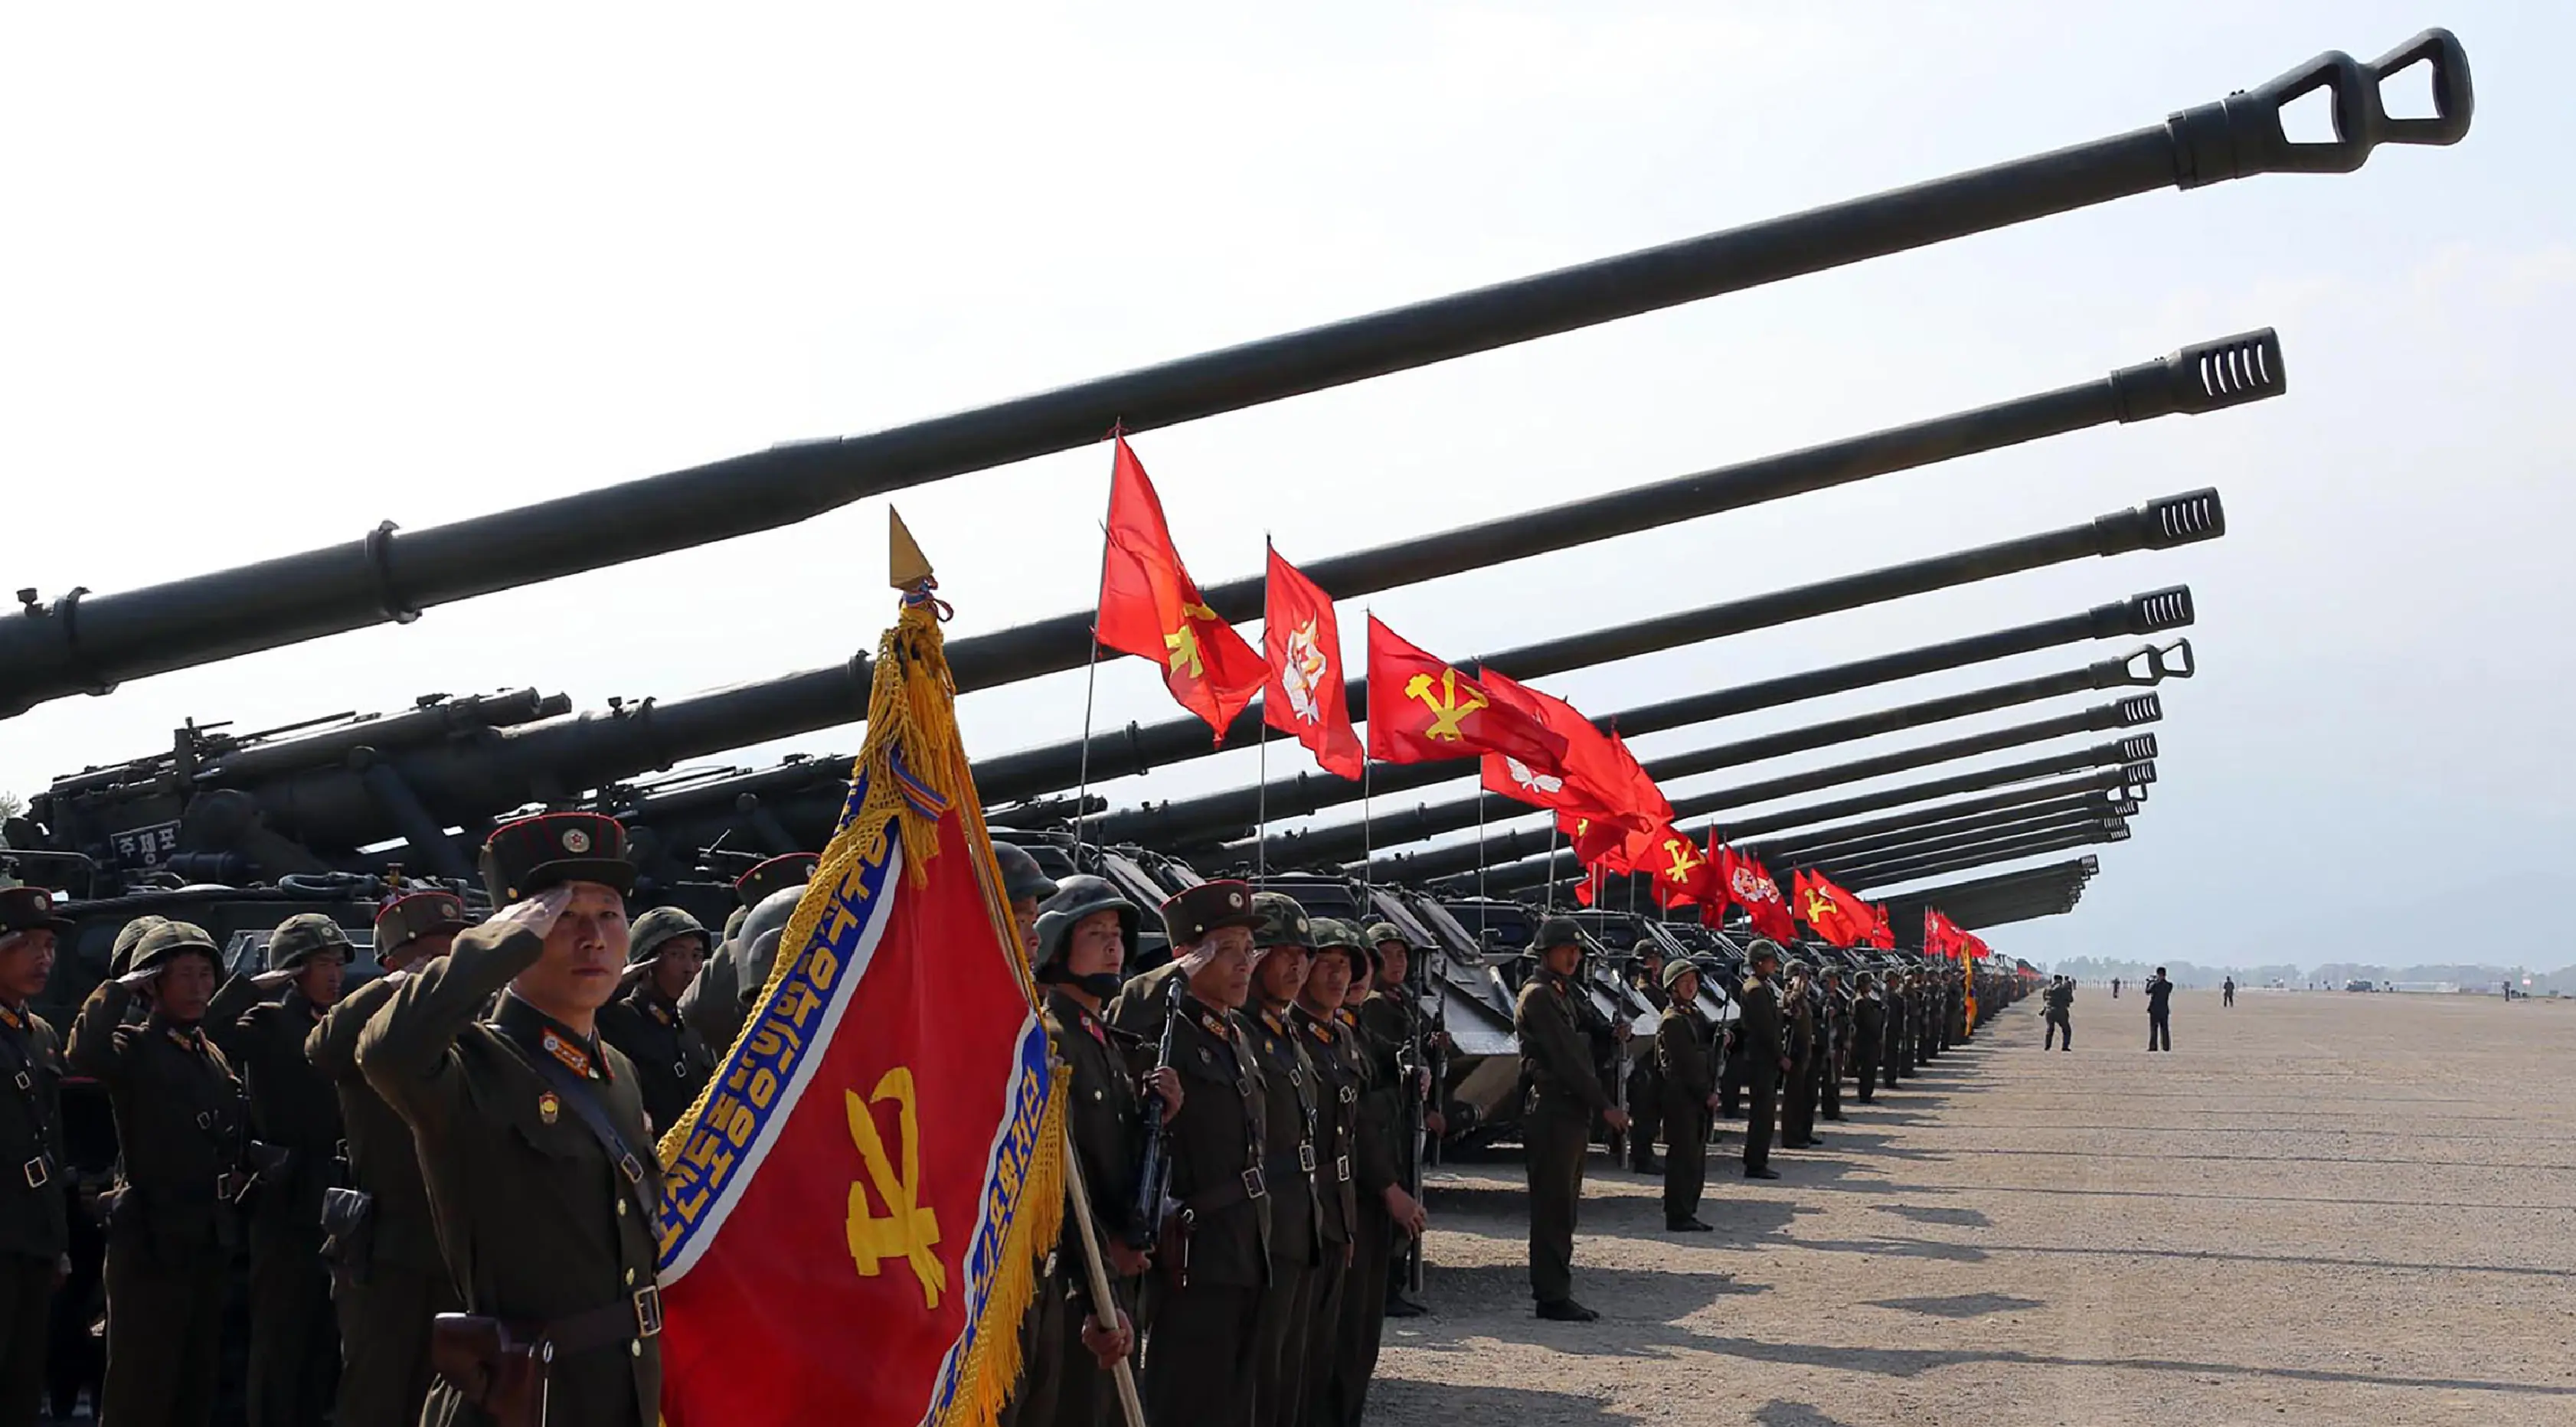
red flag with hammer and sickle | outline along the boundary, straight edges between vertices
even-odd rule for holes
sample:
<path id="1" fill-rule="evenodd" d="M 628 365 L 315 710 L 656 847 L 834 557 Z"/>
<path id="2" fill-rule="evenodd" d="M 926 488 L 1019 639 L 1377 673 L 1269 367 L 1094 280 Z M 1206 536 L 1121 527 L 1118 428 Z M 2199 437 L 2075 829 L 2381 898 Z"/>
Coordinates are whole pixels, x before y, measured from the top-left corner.
<path id="1" fill-rule="evenodd" d="M 1346 779 L 1359 780 L 1365 758 L 1349 712 L 1337 624 L 1331 598 L 1273 549 L 1269 554 L 1266 581 L 1265 647 L 1269 668 L 1263 703 L 1264 722 L 1306 745 L 1324 769 Z"/>
<path id="2" fill-rule="evenodd" d="M 1174 548 L 1160 501 L 1145 471 L 1122 436 L 1115 440 L 1112 487 L 1096 625 L 1101 645 L 1153 661 L 1163 668 L 1166 687 L 1182 706 L 1210 723 L 1220 743 L 1226 729 L 1260 691 L 1269 673 L 1261 655 L 1207 605 Z"/>
<path id="3" fill-rule="evenodd" d="M 1822 875 L 1801 870 L 1795 875 L 1793 897 L 1796 916 L 1835 947 L 1850 947 L 1868 938 L 1877 920 L 1861 900 Z"/>
<path id="4" fill-rule="evenodd" d="M 1671 827 L 1669 823 L 1661 823 L 1647 834 L 1650 850 L 1645 865 L 1654 872 L 1653 894 L 1658 906 L 1665 907 L 1723 905 L 1723 888 L 1717 877 L 1717 864 L 1690 838 Z"/>
<path id="5" fill-rule="evenodd" d="M 1555 774 L 1565 755 L 1565 740 L 1521 709 L 1498 702 L 1481 682 L 1400 638 L 1372 615 L 1369 620 L 1368 756 L 1397 764 L 1500 754 Z"/>

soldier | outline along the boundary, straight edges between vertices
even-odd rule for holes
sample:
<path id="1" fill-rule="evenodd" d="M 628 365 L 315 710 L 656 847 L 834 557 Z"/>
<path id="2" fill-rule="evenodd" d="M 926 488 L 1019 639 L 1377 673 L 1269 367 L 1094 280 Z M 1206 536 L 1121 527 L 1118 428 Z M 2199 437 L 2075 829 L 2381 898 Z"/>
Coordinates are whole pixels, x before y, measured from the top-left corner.
<path id="1" fill-rule="evenodd" d="M 123 1176 L 110 1214 L 107 1257 L 108 1361 L 98 1417 L 123 1427 L 209 1422 L 216 1390 L 225 1277 L 239 1235 L 233 1208 L 246 1183 L 240 1168 L 244 1114 L 239 1081 L 201 1027 L 218 974 L 218 950 L 204 930 L 190 923 L 168 921 L 147 931 L 135 945 L 127 974 L 96 987 L 77 1016 L 68 1056 L 70 1068 L 106 1086 L 119 1139 Z M 139 997 L 149 1006 L 141 1024 L 125 1024 L 126 1012 Z"/>
<path id="2" fill-rule="evenodd" d="M 2222 981 L 2222 1007 L 2233 1007 L 2235 1001 L 2236 985 L 2231 974 Z M 2507 1001 L 2513 999 L 2513 989 L 2509 981 L 2504 987 Z"/>
<path id="3" fill-rule="evenodd" d="M 1571 1003 L 1584 994 L 1575 979 L 1583 957 L 1580 929 L 1570 918 L 1550 917 L 1541 920 L 1529 952 L 1540 965 L 1521 989 L 1514 1018 L 1530 1094 L 1523 1122 L 1531 1216 L 1529 1270 L 1538 1318 L 1587 1323 L 1600 1315 L 1571 1298 L 1571 1256 L 1592 1117 L 1599 1113 L 1613 1131 L 1628 1131 L 1628 1116 L 1613 1105 L 1596 1070 L 1596 1060 Z"/>
<path id="4" fill-rule="evenodd" d="M 1148 1421 L 1253 1427 L 1258 1319 L 1269 1270 L 1270 1205 L 1264 1170 L 1268 1093 L 1239 1010 L 1251 994 L 1253 927 L 1261 921 L 1246 882 L 1224 879 L 1201 883 L 1167 900 L 1161 910 L 1177 971 L 1149 987 L 1141 977 L 1123 989 L 1110 1017 L 1112 1026 L 1150 1019 L 1127 1006 L 1131 997 L 1167 995 L 1172 1063 L 1183 1084 L 1181 1106 L 1164 1131 L 1177 1212 L 1167 1219 L 1144 1368 L 1143 1400 Z"/>
<path id="5" fill-rule="evenodd" d="M 1378 1083 L 1389 1108 L 1389 1150 L 1408 1204 L 1421 1194 L 1419 1153 L 1406 1128 L 1402 1110 L 1411 1094 L 1425 1140 L 1435 1143 L 1449 1129 L 1450 1107 L 1442 1103 L 1446 1087 L 1432 1083 L 1430 1060 L 1445 1043 L 1446 1032 L 1437 1015 L 1421 1006 L 1410 985 L 1411 941 L 1391 922 L 1370 924 L 1364 935 L 1376 953 L 1374 968 L 1364 955 L 1353 971 L 1352 985 L 1364 993 L 1357 1010 L 1357 1025 L 1380 1056 Z M 1383 1317 L 1422 1317 L 1430 1310 L 1404 1292 L 1410 1253 L 1394 1254 L 1388 1237 Z M 1377 1209 L 1363 1195 L 1362 1215 L 1380 1230 L 1391 1225 L 1377 1222 Z"/>
<path id="6" fill-rule="evenodd" d="M 764 987 L 777 940 L 771 937 L 765 950 L 761 939 L 770 931 L 783 931 L 819 858 L 813 853 L 796 853 L 773 857 L 756 865 L 734 882 L 738 905 L 729 916 L 724 936 L 707 958 L 698 977 L 679 998 L 681 1020 L 697 1031 L 701 1041 L 711 1048 L 729 1048 L 747 1017 L 750 1003 Z"/>
<path id="7" fill-rule="evenodd" d="M 1716 1104 L 1715 1073 L 1705 1026 L 1697 1007 L 1699 972 L 1689 961 L 1676 960 L 1664 967 L 1662 987 L 1669 995 L 1656 1035 L 1653 1055 L 1663 1084 L 1666 1157 L 1664 1168 L 1664 1211 L 1669 1231 L 1702 1232 L 1711 1228 L 1696 1216 L 1704 1187 L 1708 1134 Z"/>
<path id="8" fill-rule="evenodd" d="M 1856 1099 L 1863 1104 L 1872 1103 L 1878 1065 L 1885 1037 L 1885 1007 L 1877 987 L 1877 978 L 1872 972 L 1862 971 L 1855 977 L 1855 993 L 1851 1006 L 1851 1061 L 1856 1084 Z"/>
<path id="9" fill-rule="evenodd" d="M 13 1088 L 0 1091 L 0 1427 L 32 1427 L 40 1419 L 49 1344 L 49 1301 L 58 1278 L 69 1271 L 69 1243 L 60 1094 L 62 1068 L 59 1037 L 28 1005 L 43 992 L 55 960 L 57 936 L 75 925 L 54 914 L 50 892 L 40 887 L 0 888 L 0 1073 L 9 1076 Z"/>
<path id="10" fill-rule="evenodd" d="M 1034 959 L 1036 952 L 1035 927 L 1042 903 L 1058 891 L 1058 884 L 1045 873 L 1031 854 L 1015 844 L 997 842 L 992 845 L 997 864 L 1003 876 L 1005 896 L 1011 907 L 1015 924 L 1019 931 L 1024 953 Z"/>
<path id="11" fill-rule="evenodd" d="M 1748 1103 L 1748 1119 L 1743 1158 L 1745 1178 L 1776 1179 L 1781 1176 L 1768 1165 L 1779 1086 L 1790 1067 L 1779 995 L 1770 982 L 1780 963 L 1780 946 L 1767 939 L 1756 939 L 1748 951 L 1749 974 L 1738 997 L 1739 1015 L 1736 1028 Z"/>
<path id="12" fill-rule="evenodd" d="M 339 998 L 351 944 L 335 920 L 323 913 L 302 913 L 278 925 L 267 943 L 267 971 L 230 977 L 208 1006 L 205 1029 L 243 1077 L 249 1098 L 257 1185 L 248 1205 L 250 1246 L 248 1416 L 254 1427 L 292 1427 L 320 1423 L 329 1412 L 340 1360 L 320 1218 L 326 1193 L 336 1182 L 342 1129 L 339 1105 L 331 1082 L 306 1056 L 306 1041 Z"/>
<path id="13" fill-rule="evenodd" d="M 1846 1043 L 1849 1032 L 1849 1000 L 1842 988 L 1839 969 L 1830 965 L 1823 968 L 1818 997 L 1820 1025 L 1818 1115 L 1826 1121 L 1842 1121 L 1840 1087 Z"/>
<path id="14" fill-rule="evenodd" d="M 1311 1325 L 1302 1376 L 1306 1409 L 1295 1425 L 1358 1423 L 1377 1352 L 1372 1324 L 1382 1323 L 1385 1244 L 1382 1231 L 1370 1254 L 1358 1250 L 1362 1184 L 1391 1185 L 1395 1170 L 1383 1136 L 1372 1128 L 1363 1145 L 1361 1104 L 1370 1086 L 1370 1068 L 1358 1028 L 1343 1024 L 1343 1005 L 1351 980 L 1370 957 L 1356 928 L 1339 919 L 1315 918 L 1311 926 L 1314 953 L 1292 1017 L 1315 1075 L 1318 1116 L 1314 1180 L 1321 1260 L 1308 1282 L 1306 1313 Z M 1373 1298 L 1380 1312 L 1361 1312 Z"/>
<path id="15" fill-rule="evenodd" d="M 1132 1043 L 1103 1022 L 1102 1008 L 1120 989 L 1120 974 L 1136 942 L 1141 911 L 1100 877 L 1068 877 L 1046 901 L 1036 923 L 1035 975 L 1045 989 L 1044 1012 L 1055 1056 L 1069 1068 L 1067 1131 L 1094 1215 L 1094 1236 L 1107 1260 L 1102 1266 L 1117 1301 L 1095 1304 L 1078 1230 L 1069 1222 L 1043 1283 L 1033 1357 L 1015 1419 L 1028 1427 L 1086 1427 L 1109 1420 L 1116 1410 L 1106 1367 L 1127 1356 L 1134 1339 L 1134 1306 L 1150 1253 L 1133 1245 L 1126 1216 L 1134 1201 L 1149 1107 L 1167 1122 L 1182 1102 L 1179 1077 L 1166 1067 L 1139 1078 L 1129 1064 Z"/>
<path id="16" fill-rule="evenodd" d="M 409 1127 L 361 1075 L 355 1058 L 360 1032 L 406 978 L 388 973 L 367 982 L 330 1009 L 304 1042 L 308 1059 L 333 1084 L 345 1127 L 352 1189 L 327 1197 L 325 1214 L 342 1351 L 336 1420 L 347 1427 L 417 1422 L 431 1383 L 430 1334 L 434 1316 L 460 1307 L 439 1254 L 423 1174 Z M 405 895 L 384 904 L 374 919 L 374 956 L 385 973 L 407 972 L 446 954 L 453 935 L 471 925 L 461 897 L 434 889 Z"/>
<path id="17" fill-rule="evenodd" d="M 2074 986 L 2068 977 L 2060 975 L 2053 978 L 2043 997 L 2043 1017 L 2045 1026 L 2043 1051 L 2055 1048 L 2062 1037 L 2064 1049 L 2071 1052 L 2071 1005 Z"/>
<path id="18" fill-rule="evenodd" d="M 554 813 L 514 820 L 493 831 L 480 856 L 482 876 L 499 914 L 454 936 L 448 956 L 413 969 L 361 1032 L 356 1059 L 368 1082 L 409 1123 L 429 1190 L 437 1237 L 464 1310 L 436 1321 L 431 1358 L 438 1376 L 421 1421 L 442 1427 L 540 1411 L 551 1427 L 654 1427 L 659 1403 L 661 1318 L 653 1227 L 661 1181 L 632 1062 L 596 1036 L 597 1012 L 615 996 L 629 941 L 623 898 L 634 882 L 621 824 L 598 814 Z"/>
<path id="19" fill-rule="evenodd" d="M 1640 1174 L 1660 1174 L 1664 1167 L 1654 1154 L 1655 1137 L 1662 1124 L 1659 1096 L 1660 1080 L 1655 1055 L 1639 1055 L 1627 1073 L 1627 1108 L 1633 1125 L 1625 1140 L 1630 1168 Z M 1661 950 L 1650 941 L 1640 942 L 1638 970 L 1629 977 L 1630 988 L 1660 1016 L 1669 1004 L 1663 979 L 1665 964 Z"/>
<path id="20" fill-rule="evenodd" d="M 1308 974 L 1312 933 L 1308 915 L 1294 898 L 1268 891 L 1256 893 L 1252 902 L 1262 921 L 1254 928 L 1252 1005 L 1249 1015 L 1249 1043 L 1267 1091 L 1262 1174 L 1269 1202 L 1269 1276 L 1260 1308 L 1256 1365 L 1256 1420 L 1272 1427 L 1301 1427 L 1304 1418 L 1312 1280 L 1322 1260 L 1317 1205 L 1317 1083 L 1292 1012 Z"/>
<path id="21" fill-rule="evenodd" d="M 642 1101 L 655 1135 L 675 1124 L 705 1085 L 717 1058 L 700 1034 L 680 1017 L 679 1000 L 701 971 L 708 953 L 706 930 L 685 908 L 665 905 L 642 914 L 631 925 L 626 990 L 597 1014 L 600 1035 L 635 1064 Z"/>
<path id="22" fill-rule="evenodd" d="M 2173 988 L 2164 967 L 2159 966 L 2145 984 L 2150 1026 L 2149 1050 L 2170 1052 L 2170 1000 Z"/>
<path id="23" fill-rule="evenodd" d="M 1909 1068 L 1905 1063 L 1905 1028 L 1910 1009 L 1910 998 L 1906 989 L 1906 974 L 1901 970 L 1889 972 L 1886 979 L 1883 1013 L 1884 1037 L 1881 1046 L 1880 1076 L 1888 1089 L 1896 1089 Z"/>
<path id="24" fill-rule="evenodd" d="M 1817 1143 L 1814 1134 L 1817 1095 L 1818 1027 L 1811 968 L 1803 961 L 1790 963 L 1781 1001 L 1785 1051 L 1789 1064 L 1785 1074 L 1781 1108 L 1780 1143 L 1783 1148 L 1802 1149 Z"/>

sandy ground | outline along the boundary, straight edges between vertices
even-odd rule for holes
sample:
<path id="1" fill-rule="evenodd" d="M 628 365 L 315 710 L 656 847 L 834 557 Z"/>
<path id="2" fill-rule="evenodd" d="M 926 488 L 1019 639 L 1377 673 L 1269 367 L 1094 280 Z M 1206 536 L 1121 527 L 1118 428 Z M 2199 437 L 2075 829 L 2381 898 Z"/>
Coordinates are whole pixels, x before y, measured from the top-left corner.
<path id="1" fill-rule="evenodd" d="M 1925 1078 L 1825 1129 L 1822 1148 L 1774 1156 L 1780 1182 L 1742 1181 L 1735 1125 L 1713 1159 L 1706 1236 L 1664 1233 L 1656 1183 L 1593 1156 L 1577 1247 L 1577 1293 L 1603 1320 L 1570 1326 L 1533 1319 L 1525 1277 L 1526 1204 L 1518 1165 L 1509 1157 L 1434 1170 L 1428 1318 L 1390 1322 L 1370 1422 L 1458 1427 L 1538 1423 L 1961 1424 L 2576 1424 L 2576 1004 L 2406 995 L 2247 991 L 2226 1011 L 2215 992 L 2177 994 L 2173 1055 L 2145 1054 L 2143 1000 L 2087 987 L 2076 1005 L 2077 1051 L 2043 1052 L 2035 1001 L 2009 1011 Z"/>

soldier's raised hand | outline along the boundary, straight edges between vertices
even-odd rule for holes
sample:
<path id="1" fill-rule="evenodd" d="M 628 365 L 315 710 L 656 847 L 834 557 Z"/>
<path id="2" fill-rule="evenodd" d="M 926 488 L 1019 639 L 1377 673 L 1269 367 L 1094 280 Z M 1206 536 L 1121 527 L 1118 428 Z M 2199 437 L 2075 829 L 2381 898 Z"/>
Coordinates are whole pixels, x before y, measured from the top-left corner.
<path id="1" fill-rule="evenodd" d="M 299 973 L 297 968 L 282 968 L 261 972 L 251 977 L 251 984 L 264 991 L 276 990 L 293 981 Z"/>
<path id="2" fill-rule="evenodd" d="M 573 899 L 573 889 L 566 885 L 552 888 L 510 905 L 499 912 L 490 920 L 494 923 L 523 926 L 541 939 L 549 934 Z"/>
<path id="3" fill-rule="evenodd" d="M 137 992 L 149 992 L 157 982 L 163 969 L 159 964 L 152 967 L 131 971 L 117 979 L 117 984 Z"/>

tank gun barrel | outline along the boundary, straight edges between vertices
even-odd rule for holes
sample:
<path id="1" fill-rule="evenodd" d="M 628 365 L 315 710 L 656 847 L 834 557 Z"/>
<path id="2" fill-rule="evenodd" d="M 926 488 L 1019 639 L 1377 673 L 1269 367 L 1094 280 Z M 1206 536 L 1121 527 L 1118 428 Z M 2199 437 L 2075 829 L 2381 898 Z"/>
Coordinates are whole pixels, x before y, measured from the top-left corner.
<path id="1" fill-rule="evenodd" d="M 2135 700 L 2122 700 L 2054 717 L 1692 796 L 1674 803 L 1676 817 L 1736 807 L 2080 733 L 2134 726 L 2141 714 L 2161 718 L 2161 705 L 2142 706 Z M 1232 866 L 1258 851 L 1291 866 L 1342 860 L 1366 854 L 1372 847 L 1392 847 L 1487 823 L 1518 819 L 1540 811 L 1527 802 L 1500 794 L 1482 793 L 1475 796 L 1375 816 L 1365 823 L 1347 823 L 1271 840 L 1266 850 L 1247 843 L 1229 846 L 1213 865 Z M 1644 763 L 1646 773 L 1660 784 L 1734 765 L 1723 746 L 1655 758 Z M 2153 756 L 2152 740 L 2141 755 Z"/>
<path id="2" fill-rule="evenodd" d="M 119 682 L 388 621 L 407 622 L 434 606 L 794 523 L 872 495 L 1090 444 L 1116 424 L 1137 432 L 1288 398 L 2165 188 L 2189 189 L 2269 172 L 2351 172 L 2381 143 L 2455 144 L 2469 129 L 2475 103 L 2465 51 L 2446 30 L 2428 30 L 2369 65 L 2332 51 L 2264 84 L 2127 133 L 1699 237 L 1262 340 L 859 437 L 795 444 L 404 534 L 388 521 L 359 541 L 113 595 L 68 594 L 48 607 L 26 592 L 21 617 L 0 622 L 0 715 L 77 692 L 105 693 Z M 2383 79 L 2420 63 L 2432 69 L 2433 117 L 2393 119 L 2381 99 Z M 2334 137 L 2293 143 L 2280 122 L 2283 104 L 2320 89 L 2333 94 Z"/>
<path id="3" fill-rule="evenodd" d="M 2012 839 L 1960 850 L 1947 856 L 1931 857 L 1868 873 L 1853 890 L 1862 895 L 1940 875 L 2053 852 L 2119 840 L 2098 828 L 2084 831 Z"/>
<path id="4" fill-rule="evenodd" d="M 1942 846 L 1866 860 L 1839 868 L 1815 868 L 1854 890 L 1899 886 L 1936 872 L 1956 870 L 1965 864 L 1960 859 L 2004 860 L 2022 855 L 2013 849 L 2070 838 L 2093 844 L 2126 841 L 2132 834 L 2125 818 L 2095 818 L 2062 825 L 1996 830 L 1983 834 L 1965 835 Z"/>
<path id="5" fill-rule="evenodd" d="M 1516 679 L 1531 679 L 2089 557 L 2179 546 L 2218 538 L 2225 533 L 2224 510 L 2216 490 L 2204 489 L 2164 498 L 2053 531 L 1537 643 L 1459 664 L 1468 672 L 1490 667 Z M 1204 721 L 1188 718 L 1096 735 L 1090 741 L 1089 775 L 1095 781 L 1215 753 Z M 1019 798 L 1075 787 L 1085 774 L 1085 741 L 1078 739 L 978 762 L 979 787 L 989 799 Z M 1225 747 L 1240 747 L 1265 735 L 1258 700 L 1226 730 Z M 1348 706 L 1354 721 L 1366 718 L 1366 678 L 1347 680 Z"/>
<path id="6" fill-rule="evenodd" d="M 1791 865 L 1829 867 L 1854 858 L 1906 848 L 1940 838 L 1987 829 L 2024 825 L 2064 817 L 2136 816 L 2140 805 L 2120 802 L 2099 794 L 2051 799 L 1964 817 L 1930 818 L 1889 833 L 1801 846 L 1784 859 Z"/>
<path id="7" fill-rule="evenodd" d="M 2133 816 L 2145 799 L 2146 789 L 2127 785 L 2121 772 L 2089 774 L 2063 780 L 2010 787 L 1994 793 L 1895 813 L 1888 816 L 1824 828 L 1798 835 L 1737 842 L 1739 850 L 1771 867 L 1786 866 L 1814 856 L 1827 847 L 1860 839 L 1911 838 L 1925 829 L 1988 813 L 2024 817 L 2030 809 L 2063 800 L 2099 797 L 2122 816 Z"/>

